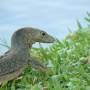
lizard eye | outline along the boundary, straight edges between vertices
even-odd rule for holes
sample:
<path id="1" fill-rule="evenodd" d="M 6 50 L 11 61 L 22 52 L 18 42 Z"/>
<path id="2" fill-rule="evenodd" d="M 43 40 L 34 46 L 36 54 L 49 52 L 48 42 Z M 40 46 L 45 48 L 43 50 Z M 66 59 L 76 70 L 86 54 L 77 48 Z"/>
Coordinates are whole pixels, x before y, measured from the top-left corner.
<path id="1" fill-rule="evenodd" d="M 44 36 L 47 34 L 45 32 L 41 32 L 41 35 Z"/>

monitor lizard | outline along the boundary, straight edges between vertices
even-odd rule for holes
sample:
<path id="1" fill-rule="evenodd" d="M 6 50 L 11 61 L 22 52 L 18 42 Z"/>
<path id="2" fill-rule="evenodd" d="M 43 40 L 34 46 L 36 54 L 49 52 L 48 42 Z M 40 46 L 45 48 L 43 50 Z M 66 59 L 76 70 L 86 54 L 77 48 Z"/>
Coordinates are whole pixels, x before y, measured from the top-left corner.
<path id="1" fill-rule="evenodd" d="M 37 42 L 44 43 L 52 43 L 56 40 L 53 37 L 46 32 L 42 30 L 35 28 L 29 27 L 26 27 L 18 29 L 16 32 L 15 31 L 11 38 L 11 47 L 0 59 L 0 83 L 3 83 L 4 81 L 8 81 L 13 79 L 19 76 L 24 70 L 26 68 L 30 65 L 34 68 L 42 71 L 47 71 L 47 67 L 39 62 L 39 61 L 36 60 L 31 56 L 29 51 L 31 51 L 28 49 L 31 49 L 33 44 Z"/>

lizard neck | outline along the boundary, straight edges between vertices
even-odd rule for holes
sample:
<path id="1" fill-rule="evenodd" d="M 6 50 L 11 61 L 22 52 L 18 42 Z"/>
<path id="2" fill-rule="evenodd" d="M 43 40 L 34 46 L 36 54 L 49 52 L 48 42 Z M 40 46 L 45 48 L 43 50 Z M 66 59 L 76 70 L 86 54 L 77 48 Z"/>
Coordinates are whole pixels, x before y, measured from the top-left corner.
<path id="1" fill-rule="evenodd" d="M 30 50 L 32 46 L 33 45 L 26 46 L 22 44 L 23 45 L 19 45 L 13 46 L 12 45 L 11 50 L 16 51 L 18 54 L 24 56 L 22 55 L 26 56 L 24 55 L 28 56 L 26 55 L 30 56 Z"/>

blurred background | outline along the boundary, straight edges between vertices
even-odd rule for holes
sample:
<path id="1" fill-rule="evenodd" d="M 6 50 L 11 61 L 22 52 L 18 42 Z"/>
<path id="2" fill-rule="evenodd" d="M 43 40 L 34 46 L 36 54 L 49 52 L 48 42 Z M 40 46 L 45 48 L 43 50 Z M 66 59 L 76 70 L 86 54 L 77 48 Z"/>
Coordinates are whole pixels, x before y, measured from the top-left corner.
<path id="1" fill-rule="evenodd" d="M 62 40 L 69 32 L 69 28 L 73 31 L 75 31 L 77 28 L 76 21 L 79 20 L 83 26 L 86 26 L 84 22 L 84 19 L 86 15 L 86 12 L 90 12 L 90 0 L 1 0 L 0 3 L 0 41 L 7 40 L 9 44 L 10 43 L 10 39 L 13 32 L 22 27 L 26 26 L 39 28 L 46 31 L 55 37 L 56 37 Z M 4 52 L 6 49 L 0 46 L 0 52 Z"/>

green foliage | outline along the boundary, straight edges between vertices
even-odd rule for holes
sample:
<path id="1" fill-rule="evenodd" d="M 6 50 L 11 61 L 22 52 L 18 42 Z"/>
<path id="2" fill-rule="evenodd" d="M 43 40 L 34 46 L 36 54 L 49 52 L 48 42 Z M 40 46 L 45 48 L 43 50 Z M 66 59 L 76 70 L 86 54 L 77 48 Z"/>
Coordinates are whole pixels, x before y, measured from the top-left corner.
<path id="1" fill-rule="evenodd" d="M 82 29 L 83 28 L 78 19 L 77 22 L 78 29 Z"/>
<path id="2" fill-rule="evenodd" d="M 88 17 L 85 18 L 87 22 L 89 22 L 90 24 L 90 13 L 87 12 Z"/>
<path id="3" fill-rule="evenodd" d="M 8 49 L 10 48 L 10 47 L 5 39 L 4 40 L 0 38 L 0 46 L 2 46 Z"/>
<path id="4" fill-rule="evenodd" d="M 88 11 L 87 13 L 87 17 L 85 19 L 88 23 L 89 28 L 90 26 L 90 13 Z"/>
<path id="5" fill-rule="evenodd" d="M 12 81 L 10 81 L 2 86 L 1 86 L 0 90 L 90 90 L 90 64 L 87 62 L 90 61 L 90 27 L 84 28 L 83 29 L 79 22 L 78 21 L 79 30 L 73 33 L 69 33 L 71 34 L 69 35 L 62 41 L 57 40 L 51 47 L 47 48 L 42 48 L 41 44 L 40 47 L 41 48 L 36 48 L 32 49 L 32 53 L 42 60 L 42 62 L 48 66 L 52 72 L 53 73 L 49 74 L 45 72 L 41 72 L 34 70 L 30 67 L 28 67 L 22 75 L 21 79 L 16 80 Z"/>

